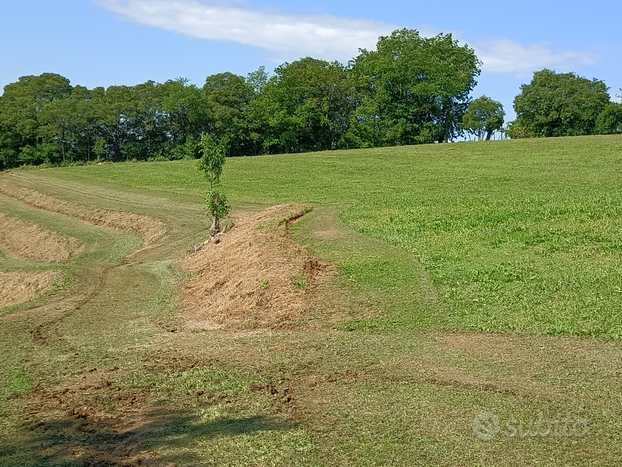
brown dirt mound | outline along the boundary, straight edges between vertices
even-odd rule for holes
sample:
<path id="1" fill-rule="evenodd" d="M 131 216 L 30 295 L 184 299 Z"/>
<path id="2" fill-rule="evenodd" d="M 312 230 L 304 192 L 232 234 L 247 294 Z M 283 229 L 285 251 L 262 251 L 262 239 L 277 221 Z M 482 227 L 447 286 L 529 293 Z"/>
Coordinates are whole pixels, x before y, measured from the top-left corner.
<path id="1" fill-rule="evenodd" d="M 46 271 L 44 272 L 34 273 L 18 272 L 0 273 L 0 308 L 16 305 L 27 301 L 35 297 L 37 293 L 43 292 L 48 290 L 53 286 L 55 281 L 61 274 L 56 271 Z"/>
<path id="2" fill-rule="evenodd" d="M 79 218 L 90 224 L 139 234 L 143 239 L 144 244 L 148 245 L 164 234 L 165 226 L 160 220 L 152 217 L 131 213 L 98 209 L 90 209 L 85 206 L 57 199 L 33 190 L 12 187 L 3 180 L 0 184 L 0 193 L 19 200 L 30 206 L 40 209 Z"/>
<path id="3" fill-rule="evenodd" d="M 84 250 L 84 246 L 77 239 L 70 237 L 64 237 L 40 227 L 0 213 L 0 244 L 7 248 L 14 255 L 30 261 L 44 263 L 66 262 L 76 257 Z"/>
<path id="4" fill-rule="evenodd" d="M 213 241 L 183 260 L 182 268 L 195 275 L 184 287 L 184 318 L 193 326 L 205 330 L 229 327 L 285 327 L 293 325 L 305 315 L 313 306 L 314 291 L 324 278 L 333 272 L 330 264 L 311 257 L 305 250 L 290 239 L 287 232 L 288 225 L 312 209 L 298 205 L 281 205 L 270 208 L 250 217 L 236 219 L 232 228 L 221 236 L 218 243 Z"/>

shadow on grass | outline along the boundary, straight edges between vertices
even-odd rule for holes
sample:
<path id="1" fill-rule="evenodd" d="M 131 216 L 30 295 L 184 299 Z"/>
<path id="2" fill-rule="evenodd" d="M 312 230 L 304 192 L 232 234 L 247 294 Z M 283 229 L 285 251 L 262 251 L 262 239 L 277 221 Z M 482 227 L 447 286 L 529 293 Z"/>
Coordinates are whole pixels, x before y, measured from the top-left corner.
<path id="1" fill-rule="evenodd" d="M 67 418 L 47 421 L 32 427 L 29 435 L 20 446 L 0 446 L 0 466 L 54 466 L 63 467 L 148 466 L 165 467 L 197 465 L 200 460 L 194 452 L 193 446 L 200 441 L 218 440 L 227 437 L 232 437 L 266 431 L 280 431 L 292 429 L 292 423 L 263 416 L 255 416 L 236 418 L 223 418 L 203 423 L 198 417 L 179 411 L 160 410 L 152 413 L 133 424 L 131 429 L 124 430 L 115 427 L 115 421 L 96 421 L 89 418 Z M 168 455 L 160 452 L 172 450 L 182 454 Z"/>

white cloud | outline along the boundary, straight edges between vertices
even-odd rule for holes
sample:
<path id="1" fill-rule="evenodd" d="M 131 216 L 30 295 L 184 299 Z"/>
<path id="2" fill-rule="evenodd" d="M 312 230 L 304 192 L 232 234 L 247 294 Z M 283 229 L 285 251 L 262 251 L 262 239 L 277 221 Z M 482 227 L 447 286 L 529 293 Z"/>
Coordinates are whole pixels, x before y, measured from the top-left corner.
<path id="1" fill-rule="evenodd" d="M 369 20 L 344 18 L 325 14 L 321 15 L 305 15 L 289 14 L 271 9 L 253 9 L 239 2 L 216 2 L 204 3 L 194 0 L 97 0 L 97 4 L 118 14 L 122 19 L 202 39 L 233 42 L 263 48 L 277 55 L 279 59 L 295 59 L 309 55 L 323 58 L 346 61 L 355 56 L 360 48 L 374 48 L 379 36 L 388 34 L 397 27 L 383 22 Z"/>
<path id="2" fill-rule="evenodd" d="M 592 53 L 580 51 L 566 51 L 554 52 L 545 45 L 533 44 L 526 45 L 506 39 L 500 38 L 481 41 L 475 46 L 477 55 L 483 63 L 483 71 L 492 73 L 505 74 L 513 74 L 520 77 L 529 76 L 535 71 L 545 68 L 555 69 L 559 71 L 571 71 L 579 65 L 595 65 L 598 58 Z"/>
<path id="3" fill-rule="evenodd" d="M 201 39 L 232 42 L 261 48 L 272 53 L 276 61 L 293 60 L 308 55 L 325 59 L 346 61 L 357 55 L 359 48 L 374 49 L 379 36 L 389 34 L 400 26 L 373 20 L 347 18 L 324 14 L 312 14 L 308 15 L 284 13 L 275 9 L 257 9 L 250 7 L 242 0 L 94 0 L 98 5 L 117 14 L 122 19 Z M 482 40 L 474 46 L 485 72 L 526 76 L 545 67 L 566 71 L 578 65 L 590 65 L 596 62 L 595 56 L 587 52 L 575 51 L 554 52 L 545 45 L 525 45 L 505 38 Z M 431 36 L 437 33 L 429 28 L 418 28 L 422 35 Z"/>

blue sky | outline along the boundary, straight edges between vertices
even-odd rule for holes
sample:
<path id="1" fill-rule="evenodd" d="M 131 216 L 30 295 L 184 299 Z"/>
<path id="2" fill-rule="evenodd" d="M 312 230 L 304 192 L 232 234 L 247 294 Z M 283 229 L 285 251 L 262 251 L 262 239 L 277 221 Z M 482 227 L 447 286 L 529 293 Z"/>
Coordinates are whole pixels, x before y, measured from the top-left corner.
<path id="1" fill-rule="evenodd" d="M 296 2 L 276 0 L 8 0 L 0 3 L 0 88 L 24 75 L 54 72 L 67 77 L 74 83 L 90 87 L 123 84 L 133 85 L 150 79 L 161 82 L 185 76 L 200 86 L 208 75 L 224 71 L 245 75 L 265 64 L 269 71 L 281 63 L 305 56 L 346 61 L 356 55 L 358 47 L 373 48 L 377 37 L 399 27 L 417 28 L 425 35 L 446 32 L 475 48 L 484 65 L 474 97 L 484 94 L 501 101 L 512 119 L 511 103 L 521 84 L 529 82 L 533 72 L 546 67 L 561 71 L 574 71 L 583 76 L 605 80 L 613 96 L 622 92 L 622 36 L 619 32 L 622 19 L 622 1 L 570 2 L 566 1 L 470 2 L 447 0 L 443 2 L 392 0 L 375 1 L 361 0 Z"/>

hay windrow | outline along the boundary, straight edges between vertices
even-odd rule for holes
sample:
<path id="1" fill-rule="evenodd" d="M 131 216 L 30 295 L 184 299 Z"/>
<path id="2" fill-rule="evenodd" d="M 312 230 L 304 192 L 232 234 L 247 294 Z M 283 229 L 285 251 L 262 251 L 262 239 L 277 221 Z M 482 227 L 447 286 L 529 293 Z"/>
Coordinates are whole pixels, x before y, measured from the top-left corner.
<path id="1" fill-rule="evenodd" d="M 0 213 L 0 244 L 6 248 L 14 255 L 32 262 L 47 263 L 67 262 L 78 256 L 84 249 L 84 245 L 72 237 L 64 237 L 53 232 L 15 218 L 10 217 Z"/>
<path id="2" fill-rule="evenodd" d="M 315 305 L 315 289 L 332 271 L 330 264 L 311 257 L 306 250 L 291 240 L 286 227 L 311 209 L 298 205 L 279 205 L 265 210 L 253 216 L 236 219 L 232 228 L 221 236 L 218 243 L 210 242 L 196 253 L 192 253 L 182 261 L 182 267 L 194 276 L 184 287 L 184 311 L 183 318 L 193 326 L 206 330 L 230 327 L 289 327 L 302 319 Z"/>
<path id="3" fill-rule="evenodd" d="M 142 238 L 145 246 L 151 244 L 165 233 L 165 226 L 159 219 L 143 215 L 125 212 L 100 209 L 91 209 L 82 205 L 68 202 L 25 188 L 13 188 L 3 181 L 0 184 L 0 192 L 35 208 L 79 218 L 88 223 L 95 225 L 139 234 Z"/>
<path id="4" fill-rule="evenodd" d="M 19 272 L 14 272 L 0 273 L 0 308 L 11 306 L 23 303 L 33 298 L 38 294 L 46 291 L 52 288 L 55 282 L 62 274 L 57 271 L 46 271 L 37 273 Z"/>

